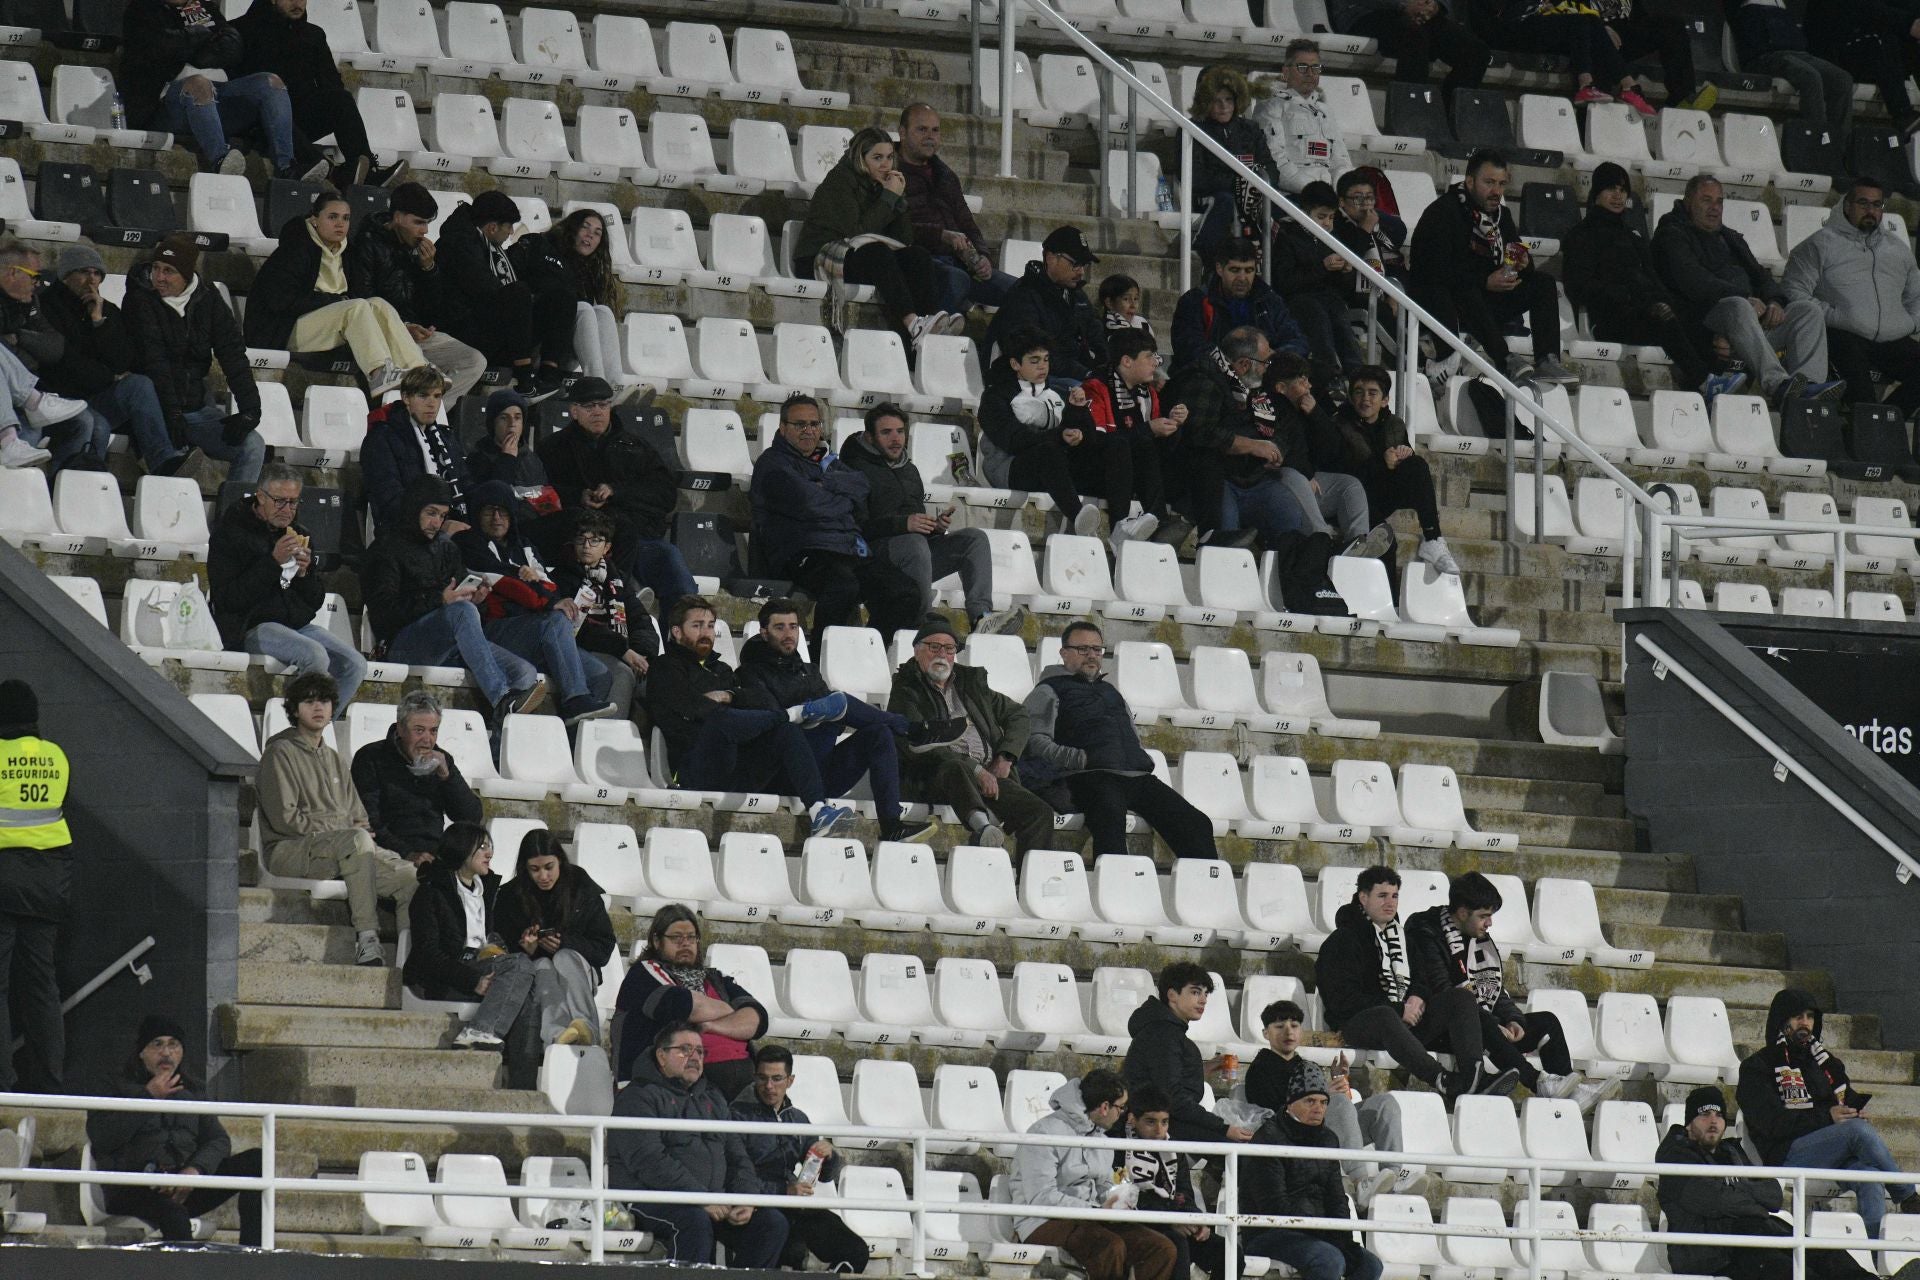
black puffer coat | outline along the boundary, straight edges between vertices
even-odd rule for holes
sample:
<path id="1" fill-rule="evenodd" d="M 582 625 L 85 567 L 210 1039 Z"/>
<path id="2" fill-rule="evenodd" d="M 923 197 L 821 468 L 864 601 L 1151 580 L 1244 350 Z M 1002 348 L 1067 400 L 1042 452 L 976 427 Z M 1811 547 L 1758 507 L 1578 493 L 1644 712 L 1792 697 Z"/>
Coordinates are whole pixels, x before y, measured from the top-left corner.
<path id="1" fill-rule="evenodd" d="M 262 409 L 241 331 L 230 308 L 211 282 L 199 277 L 183 314 L 177 312 L 151 286 L 151 263 L 139 265 L 129 276 L 124 310 L 139 351 L 138 371 L 147 375 L 153 383 L 174 444 L 185 445 L 183 414 L 208 405 L 207 371 L 217 357 L 240 414 L 257 426 Z"/>

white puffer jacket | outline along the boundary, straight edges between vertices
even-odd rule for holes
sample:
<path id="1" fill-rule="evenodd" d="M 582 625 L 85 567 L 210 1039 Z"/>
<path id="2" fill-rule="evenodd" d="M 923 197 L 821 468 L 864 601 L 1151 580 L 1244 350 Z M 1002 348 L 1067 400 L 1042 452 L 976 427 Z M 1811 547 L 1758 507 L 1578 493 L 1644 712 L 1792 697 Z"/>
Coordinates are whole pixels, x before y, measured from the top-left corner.
<path id="1" fill-rule="evenodd" d="M 1311 182 L 1322 181 L 1330 185 L 1354 166 L 1343 137 L 1328 111 L 1324 92 L 1318 90 L 1308 98 L 1278 84 L 1273 95 L 1258 103 L 1250 115 L 1265 132 L 1277 169 L 1277 186 L 1290 193 L 1300 192 Z"/>

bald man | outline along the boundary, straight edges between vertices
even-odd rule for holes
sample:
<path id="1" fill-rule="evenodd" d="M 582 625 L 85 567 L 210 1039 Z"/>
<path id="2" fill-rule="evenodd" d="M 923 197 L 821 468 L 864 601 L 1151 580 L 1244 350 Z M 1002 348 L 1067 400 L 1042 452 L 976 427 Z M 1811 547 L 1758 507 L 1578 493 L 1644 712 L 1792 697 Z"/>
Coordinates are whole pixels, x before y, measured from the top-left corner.
<path id="1" fill-rule="evenodd" d="M 925 102 L 908 106 L 900 116 L 896 167 L 905 175 L 908 210 L 915 229 L 915 242 L 931 252 L 942 277 L 943 291 L 938 307 L 963 315 L 970 305 L 998 306 L 1017 280 L 997 267 L 988 252 L 988 245 L 966 201 L 957 175 L 938 155 L 942 140 L 940 116 Z"/>

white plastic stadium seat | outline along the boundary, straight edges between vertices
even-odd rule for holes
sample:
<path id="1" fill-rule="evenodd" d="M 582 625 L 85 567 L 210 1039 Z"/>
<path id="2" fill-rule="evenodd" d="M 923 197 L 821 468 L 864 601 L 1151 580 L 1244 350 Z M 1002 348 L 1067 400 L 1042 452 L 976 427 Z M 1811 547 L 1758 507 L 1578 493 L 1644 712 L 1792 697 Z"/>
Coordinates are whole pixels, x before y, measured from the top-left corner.
<path id="1" fill-rule="evenodd" d="M 1593 885 L 1586 880 L 1546 877 L 1535 882 L 1534 919 L 1543 941 L 1552 945 L 1584 948 L 1594 963 L 1602 967 L 1650 968 L 1656 958 L 1652 951 L 1616 948 L 1607 942 L 1601 929 Z"/>

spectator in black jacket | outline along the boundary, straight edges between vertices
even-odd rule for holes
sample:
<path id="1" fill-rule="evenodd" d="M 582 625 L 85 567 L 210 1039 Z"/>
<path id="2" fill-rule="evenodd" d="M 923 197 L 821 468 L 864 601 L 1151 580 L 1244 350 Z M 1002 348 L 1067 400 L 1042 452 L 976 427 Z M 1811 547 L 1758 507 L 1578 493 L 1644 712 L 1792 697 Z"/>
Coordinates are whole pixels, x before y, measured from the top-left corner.
<path id="1" fill-rule="evenodd" d="M 631 715 L 635 685 L 645 677 L 660 648 L 657 629 L 633 580 L 610 556 L 615 532 L 612 520 L 601 512 L 583 512 L 552 578 L 559 595 L 577 607 L 581 620 L 574 637 L 585 662 L 589 657 L 608 671 L 605 700 L 615 708 L 608 714 L 622 719 Z M 597 697 L 602 686 L 595 680 L 590 686 Z"/>
<path id="2" fill-rule="evenodd" d="M 1177 300 L 1173 321 L 1174 372 L 1176 376 L 1204 359 L 1230 330 L 1248 325 L 1260 330 L 1274 349 L 1304 356 L 1311 354 L 1310 344 L 1283 297 L 1260 277 L 1258 244 L 1250 239 L 1236 239 L 1221 243 L 1212 259 L 1213 276 L 1204 284 L 1196 284 Z"/>
<path id="3" fill-rule="evenodd" d="M 1245 1071 L 1244 1100 L 1278 1114 L 1285 1110 L 1300 1074 L 1315 1065 L 1300 1053 L 1307 1016 L 1298 1004 L 1291 1000 L 1276 1000 L 1265 1007 L 1260 1015 L 1266 1047 L 1259 1051 Z M 1326 1123 L 1343 1148 L 1358 1150 L 1370 1144 L 1381 1150 L 1404 1150 L 1398 1109 L 1386 1106 L 1386 1093 L 1377 1093 L 1359 1107 L 1353 1102 L 1348 1055 L 1342 1050 L 1328 1067 L 1329 1101 Z M 1358 1182 L 1373 1172 L 1372 1162 L 1356 1160 L 1342 1163 L 1346 1174 Z"/>
<path id="4" fill-rule="evenodd" d="M 1597 340 L 1660 345 L 1673 361 L 1677 382 L 1682 388 L 1697 388 L 1709 403 L 1720 394 L 1736 393 L 1747 381 L 1744 373 L 1713 374 L 1697 339 L 1697 328 L 1684 320 L 1677 300 L 1656 271 L 1648 239 L 1623 216 L 1633 199 L 1627 169 L 1608 161 L 1595 169 L 1585 218 L 1565 236 L 1562 247 L 1568 298 L 1572 304 L 1585 310 Z"/>
<path id="5" fill-rule="evenodd" d="M 1852 120 L 1854 80 L 1843 68 L 1808 51 L 1807 28 L 1783 5 L 1772 0 L 1721 0 L 1742 69 L 1780 77 L 1791 85 L 1800 101 L 1800 119 L 1816 133 L 1828 132 L 1836 143 L 1843 146 Z"/>
<path id="6" fill-rule="evenodd" d="M 742 686 L 758 689 L 784 710 L 804 708 L 802 727 L 828 796 L 846 795 L 862 777 L 868 778 L 883 840 L 914 841 L 931 838 L 933 822 L 904 820 L 900 802 L 900 765 L 896 738 L 907 735 L 910 723 L 902 716 L 873 706 L 857 697 L 831 689 L 815 665 L 800 655 L 801 625 L 799 610 L 793 601 L 778 597 L 763 604 L 758 614 L 759 630 L 742 648 L 739 676 Z"/>
<path id="7" fill-rule="evenodd" d="M 1329 407 L 1313 394 L 1313 367 L 1303 358 L 1287 353 L 1277 353 L 1265 372 L 1269 395 L 1278 416 L 1284 463 L 1279 475 L 1305 520 L 1307 532 L 1328 534 L 1345 555 L 1379 557 L 1393 549 L 1393 534 L 1387 526 L 1371 522 L 1364 486 L 1355 476 L 1335 470 L 1319 471 L 1319 463 L 1339 458 L 1339 434 Z"/>
<path id="8" fill-rule="evenodd" d="M 309 534 L 295 522 L 303 485 L 300 471 L 282 464 L 267 467 L 251 495 L 226 507 L 212 530 L 208 556 L 208 575 L 212 612 L 226 648 L 266 656 L 285 664 L 291 675 L 329 672 L 338 687 L 336 715 L 346 711 L 367 671 L 367 660 L 350 644 L 339 639 L 316 617 L 326 598 L 324 584 L 314 572 Z"/>
<path id="9" fill-rule="evenodd" d="M 1284 1157 L 1246 1160 L 1244 1211 L 1264 1215 L 1325 1218 L 1350 1218 L 1353 1211 L 1342 1180 L 1340 1162 L 1333 1158 Z M 1270 1258 L 1288 1265 L 1307 1280 L 1379 1280 L 1384 1264 L 1348 1231 L 1269 1228 L 1250 1231 L 1242 1243 L 1246 1254 Z M 1330 1086 L 1324 1070 L 1310 1063 L 1292 1079 L 1286 1108 L 1261 1130 L 1261 1142 L 1287 1146 L 1337 1148 L 1341 1140 L 1326 1126 Z"/>
<path id="10" fill-rule="evenodd" d="M 1305 532 L 1308 518 L 1280 476 L 1281 467 L 1289 454 L 1305 449 L 1305 442 L 1282 434 L 1282 426 L 1299 426 L 1292 414 L 1283 419 L 1272 393 L 1267 390 L 1265 374 L 1273 361 L 1273 351 L 1264 332 L 1250 325 L 1229 330 L 1205 359 L 1194 362 L 1170 382 L 1164 399 L 1189 411 L 1182 429 L 1191 514 L 1201 534 L 1200 545 L 1249 546 L 1262 537 L 1271 545 L 1286 534 Z"/>
<path id="11" fill-rule="evenodd" d="M 1351 264 L 1290 218 L 1277 218 L 1276 223 L 1274 278 L 1278 289 L 1308 337 L 1324 386 L 1337 374 L 1346 374 L 1365 358 L 1347 313 L 1355 275 Z M 1334 230 L 1338 199 L 1329 183 L 1310 182 L 1297 198 L 1299 207 L 1330 233 Z"/>
<path id="12" fill-rule="evenodd" d="M 1728 1177 L 1660 1177 L 1657 1196 L 1669 1230 L 1693 1234 L 1783 1236 L 1791 1233 L 1791 1226 L 1774 1216 L 1783 1206 L 1782 1184 L 1774 1178 Z M 1722 1166 L 1737 1170 L 1751 1166 L 1738 1141 L 1722 1141 L 1727 1127 L 1725 1095 L 1718 1086 L 1707 1085 L 1690 1090 L 1684 1103 L 1683 1124 L 1670 1126 L 1655 1154 L 1657 1163 Z M 1720 1276 L 1735 1280 L 1786 1280 L 1793 1268 L 1790 1250 L 1728 1247 L 1672 1245 L 1668 1250 L 1670 1264 L 1677 1273 Z M 1808 1253 L 1808 1267 L 1811 1274 L 1819 1257 L 1845 1258 L 1845 1254 Z"/>
<path id="13" fill-rule="evenodd" d="M 735 671 L 713 653 L 716 612 L 705 598 L 687 594 L 669 612 L 669 641 L 649 671 L 648 706 L 652 721 L 665 737 L 669 765 L 677 785 L 693 790 L 768 792 L 799 796 L 808 809 L 810 836 L 828 836 L 851 821 L 854 810 L 828 801 L 819 766 L 804 729 L 831 719 L 837 708 L 834 700 L 815 699 L 789 711 L 759 688 L 743 684 Z"/>
<path id="14" fill-rule="evenodd" d="M 466 455 L 466 467 L 477 486 L 492 480 L 507 484 L 515 490 L 517 519 L 526 522 L 557 510 L 558 493 L 549 482 L 546 469 L 532 443 L 529 419 L 530 404 L 526 397 L 508 386 L 490 393 L 483 408 L 484 435 Z"/>
<path id="15" fill-rule="evenodd" d="M 1015 286 L 1007 293 L 987 333 L 981 354 L 988 368 L 1015 355 L 1008 344 L 1013 335 L 1036 328 L 1047 337 L 1054 357 L 1050 384 L 1064 396 L 1106 358 L 1105 326 L 1100 311 L 1084 291 L 1088 267 L 1100 261 L 1077 228 L 1065 225 L 1050 232 L 1042 243 L 1042 259 L 1029 263 Z"/>
<path id="16" fill-rule="evenodd" d="M 441 369 L 451 381 L 447 399 L 456 402 L 470 391 L 487 369 L 487 356 L 443 330 L 449 308 L 443 291 L 448 274 L 438 268 L 435 243 L 427 237 L 427 230 L 439 211 L 431 193 L 418 183 L 403 183 L 391 191 L 388 212 L 371 215 L 352 229 L 344 256 L 349 295 L 358 298 L 380 298 L 393 305 L 426 361 Z"/>
<path id="17" fill-rule="evenodd" d="M 809 1133 L 810 1117 L 787 1097 L 793 1081 L 793 1054 L 782 1045 L 766 1044 L 755 1053 L 753 1082 L 733 1099 L 731 1107 L 735 1120 L 776 1122 L 788 1127 L 789 1133 L 740 1135 L 760 1183 L 758 1194 L 812 1197 L 818 1181 L 833 1182 L 844 1162 L 827 1139 Z M 870 1246 L 831 1209 L 782 1209 L 790 1228 L 782 1264 L 786 1270 L 802 1271 L 808 1254 L 819 1259 L 828 1271 L 860 1276 L 870 1259 Z M 823 1160 L 815 1176 L 806 1176 L 803 1169 L 810 1154 L 819 1154 Z"/>
<path id="18" fill-rule="evenodd" d="M 1557 297 L 1553 278 L 1535 267 L 1511 215 L 1503 205 L 1509 174 L 1507 158 L 1498 151 L 1481 149 L 1469 156 L 1464 180 L 1442 193 L 1423 213 L 1415 229 L 1411 249 L 1413 298 L 1448 328 L 1467 332 L 1479 342 L 1492 364 L 1516 380 L 1569 384 L 1579 378 L 1561 362 Z M 1531 332 L 1532 358 L 1510 353 L 1504 326 L 1525 316 Z"/>
<path id="19" fill-rule="evenodd" d="M 174 235 L 162 240 L 150 261 L 136 268 L 129 277 L 123 312 L 140 354 L 137 369 L 152 381 L 174 445 L 199 447 L 207 456 L 229 463 L 227 481 L 250 485 L 259 478 L 267 449 L 258 432 L 262 406 L 238 323 L 215 286 L 196 275 L 199 251 L 189 235 Z M 213 360 L 218 359 L 234 408 L 232 412 L 214 399 L 206 376 Z"/>
<path id="20" fill-rule="evenodd" d="M 1130 1150 L 1116 1154 L 1116 1180 L 1123 1177 L 1137 1188 L 1136 1210 L 1158 1213 L 1192 1213 L 1199 1208 L 1192 1185 L 1190 1158 L 1183 1153 L 1149 1150 Z M 1167 1237 L 1176 1247 L 1175 1280 L 1189 1280 L 1193 1263 L 1197 1256 L 1210 1276 L 1223 1274 L 1224 1244 L 1209 1226 L 1158 1223 L 1152 1228 Z M 1126 1105 L 1129 1135 L 1148 1141 L 1167 1141 L 1171 1126 L 1171 1103 L 1162 1090 L 1151 1085 L 1129 1089 Z"/>
<path id="21" fill-rule="evenodd" d="M 535 402 L 551 397 L 560 390 L 558 355 L 573 355 L 574 300 L 554 291 L 536 292 L 518 273 L 505 248 L 521 218 L 519 208 L 505 192 L 490 189 L 452 211 L 440 225 L 435 267 L 448 273 L 442 283 L 446 328 L 457 338 L 484 353 L 490 364 L 512 365 L 517 388 Z M 544 361 L 548 369 L 542 377 L 535 360 Z"/>
<path id="22" fill-rule="evenodd" d="M 332 168 L 329 180 L 340 191 L 357 184 L 389 185 L 407 169 L 404 159 L 387 166 L 377 165 L 352 93 L 346 89 L 324 29 L 307 18 L 307 0 L 255 0 L 246 13 L 232 23 L 243 39 L 238 71 L 244 76 L 262 72 L 277 76 L 285 88 L 291 105 L 296 151 L 313 153 L 315 140 L 331 135 L 343 160 Z"/>
<path id="23" fill-rule="evenodd" d="M 700 1034 L 710 1075 L 724 1095 L 737 1093 L 751 1082 L 752 1042 L 765 1033 L 768 1023 L 766 1008 L 729 976 L 704 964 L 700 923 L 691 908 L 676 903 L 659 908 L 648 925 L 645 948 L 628 970 L 617 998 L 613 1041 L 615 1078 L 626 1081 L 663 1027 L 690 1022 Z"/>
<path id="24" fill-rule="evenodd" d="M 85 1124 L 96 1167 L 104 1171 L 192 1176 L 259 1177 L 263 1173 L 260 1150 L 233 1153 L 231 1140 L 217 1116 L 176 1112 L 89 1112 Z M 261 1200 L 259 1192 L 160 1186 L 109 1186 L 101 1188 L 107 1213 L 135 1217 L 155 1228 L 168 1241 L 192 1240 L 194 1221 L 237 1196 L 241 1223 L 239 1243 L 252 1248 L 261 1244 Z M 204 1086 L 185 1072 L 185 1027 L 166 1015 L 148 1014 L 139 1023 L 132 1057 L 103 1096 L 186 1102 L 207 1102 Z"/>
<path id="25" fill-rule="evenodd" d="M 570 347 L 542 349 L 540 377 L 552 382 L 576 362 L 585 373 L 612 382 L 624 381 L 626 372 L 617 317 L 624 312 L 624 291 L 615 273 L 604 216 L 589 207 L 574 210 L 545 233 L 523 235 L 508 253 L 518 275 L 541 301 L 536 308 L 559 308 L 560 297 L 570 301 L 574 322 Z"/>
<path id="26" fill-rule="evenodd" d="M 1905 0 L 1809 0 L 1802 23 L 1810 53 L 1844 69 L 1857 81 L 1870 81 L 1880 92 L 1882 102 L 1904 141 L 1920 128 L 1920 117 L 1907 86 L 1909 77 L 1920 70 L 1920 9 Z"/>
<path id="27" fill-rule="evenodd" d="M 66 356 L 66 339 L 41 306 L 41 260 L 37 251 L 20 241 L 8 239 L 0 243 L 0 344 L 51 392 L 58 391 L 50 377 Z M 50 442 L 54 470 L 71 464 L 93 469 L 103 469 L 112 431 L 105 417 L 89 407 L 54 433 L 29 424 L 23 427 L 26 440 Z"/>
<path id="28" fill-rule="evenodd" d="M 1482 873 L 1470 872 L 1450 880 L 1448 902 L 1420 912 L 1406 922 L 1406 940 L 1416 991 L 1468 990 L 1480 1007 L 1483 1044 L 1496 1067 L 1517 1073 L 1520 1082 L 1536 1096 L 1575 1099 L 1583 1112 L 1590 1111 L 1615 1082 L 1584 1083 L 1573 1069 L 1560 1019 L 1548 1010 L 1523 1013 L 1505 986 L 1502 956 L 1490 933 L 1492 919 L 1503 903 L 1499 891 Z M 1525 1056 L 1537 1052 L 1546 1071 L 1537 1070 Z"/>
<path id="29" fill-rule="evenodd" d="M 847 439 L 840 460 L 866 479 L 868 490 L 859 530 L 871 549 L 913 580 L 919 589 L 917 616 L 923 616 L 934 607 L 933 583 L 955 573 L 959 576 L 971 629 L 994 634 L 1018 628 L 1026 613 L 1022 606 L 994 612 L 991 545 L 983 529 L 952 528 L 953 504 L 937 515 L 929 514 L 924 478 L 908 453 L 908 419 L 905 410 L 893 402 L 882 402 L 866 412 L 863 432 Z"/>
<path id="30" fill-rule="evenodd" d="M 1653 235 L 1653 261 L 1688 322 L 1723 338 L 1777 411 L 1791 398 L 1836 399 L 1846 395 L 1846 382 L 1829 378 L 1828 343 L 1824 306 L 1810 297 L 1790 302 L 1779 282 L 1758 262 L 1740 232 L 1724 225 L 1724 191 L 1719 181 L 1705 172 L 1688 179 L 1682 199 L 1661 218 Z M 1785 362 L 1775 353 L 1785 351 Z"/>
<path id="31" fill-rule="evenodd" d="M 677 500 L 676 471 L 613 407 L 613 390 L 604 380 L 583 376 L 571 386 L 570 424 L 539 442 L 537 454 L 566 511 L 599 510 L 611 516 L 616 525 L 614 556 L 639 584 L 655 591 L 657 613 L 663 617 L 681 596 L 693 593 L 695 583 L 679 550 L 666 537 Z M 665 413 L 646 409 L 655 416 L 655 426 L 668 426 Z"/>
<path id="32" fill-rule="evenodd" d="M 1206 67 L 1197 78 L 1189 115 L 1193 122 L 1214 141 L 1262 177 L 1272 182 L 1277 171 L 1264 130 L 1249 114 L 1259 93 L 1239 70 L 1224 64 Z M 1192 196 L 1196 207 L 1204 212 L 1194 239 L 1194 250 L 1205 260 L 1212 260 L 1219 247 L 1229 241 L 1258 232 L 1258 220 L 1250 221 L 1240 204 L 1238 176 L 1210 151 L 1197 145 L 1193 150 Z"/>
<path id="33" fill-rule="evenodd" d="M 1212 976 L 1199 964 L 1183 960 L 1164 967 L 1155 978 L 1155 990 L 1129 1018 L 1128 1030 L 1131 1040 L 1120 1071 L 1129 1090 L 1152 1087 L 1160 1091 L 1169 1103 L 1172 1139 L 1184 1142 L 1248 1142 L 1254 1131 L 1229 1124 L 1201 1105 L 1205 1073 L 1219 1070 L 1219 1058 L 1204 1064 L 1199 1049 L 1189 1037 L 1189 1026 L 1203 1017 L 1214 986 Z"/>
<path id="34" fill-rule="evenodd" d="M 1418 84 L 1431 83 L 1431 63 L 1436 59 L 1447 64 L 1449 73 L 1439 85 L 1443 101 L 1451 106 L 1458 88 L 1479 88 L 1492 59 L 1491 49 L 1472 29 L 1463 14 L 1456 20 L 1445 0 L 1333 0 L 1329 6 L 1334 29 L 1343 34 L 1359 35 L 1379 40 L 1382 52 L 1394 59 L 1396 80 Z"/>
<path id="35" fill-rule="evenodd" d="M 409 521 L 412 513 L 404 508 L 405 495 L 416 480 L 432 474 L 447 487 L 449 518 L 443 532 L 451 538 L 472 525 L 471 500 L 475 486 L 459 449 L 458 439 L 451 426 L 439 421 L 448 379 L 438 368 L 423 366 L 408 371 L 398 383 L 399 398 L 382 405 L 369 416 L 368 429 L 361 447 L 361 470 L 365 497 L 373 518 L 376 534 Z"/>
<path id="36" fill-rule="evenodd" d="M 945 279 L 946 293 L 936 305 L 942 310 L 963 315 L 970 305 L 999 306 L 1017 280 L 996 265 L 955 173 L 938 155 L 942 139 L 939 113 L 924 102 L 909 104 L 901 111 L 894 167 L 905 179 L 904 196 L 916 243 L 932 255 L 934 265 Z"/>
<path id="37" fill-rule="evenodd" d="M 403 695 L 395 712 L 395 723 L 380 740 L 367 742 L 355 751 L 351 769 L 353 781 L 369 820 L 376 843 L 421 866 L 430 861 L 446 827 L 453 822 L 482 823 L 482 806 L 460 769 L 456 760 L 436 744 L 443 713 L 438 700 L 423 689 L 414 689 Z"/>
<path id="38" fill-rule="evenodd" d="M 1330 1029 L 1340 1032 L 1347 1046 L 1385 1050 L 1414 1075 L 1442 1093 L 1449 1107 L 1456 1097 L 1469 1092 L 1510 1093 L 1519 1079 L 1511 1069 L 1491 1078 L 1480 1065 L 1483 1052 L 1479 1006 L 1471 989 L 1454 986 L 1423 990 L 1398 913 L 1400 875 L 1390 867 L 1378 864 L 1361 871 L 1353 900 L 1337 909 L 1334 928 L 1316 960 L 1316 979 Z M 1446 1036 L 1459 1066 L 1457 1071 L 1445 1072 L 1425 1047 Z"/>
<path id="39" fill-rule="evenodd" d="M 1183 405 L 1161 412 L 1160 359 L 1151 329 L 1126 326 L 1109 326 L 1107 357 L 1082 385 L 1093 432 L 1126 446 L 1131 460 L 1132 496 L 1141 504 L 1141 515 L 1116 520 L 1113 544 L 1116 557 L 1124 540 L 1147 537 L 1164 544 L 1179 547 L 1192 531 L 1192 523 L 1170 511 L 1171 488 L 1184 488 L 1184 477 L 1177 465 L 1181 426 L 1188 414 Z"/>
<path id="40" fill-rule="evenodd" d="M 296 169 L 293 112 L 285 83 L 267 71 L 234 75 L 218 83 L 196 71 L 182 76 L 189 67 L 239 72 L 244 46 L 240 31 L 223 16 L 218 5 L 195 0 L 132 0 L 123 14 L 122 53 L 115 77 L 130 128 L 161 131 L 192 141 L 204 168 L 233 176 L 244 172 L 245 156 L 229 144 L 229 135 L 263 134 L 275 177 L 312 182 L 328 172 L 324 161 Z"/>
<path id="41" fill-rule="evenodd" d="M 1407 226 L 1397 215 L 1381 213 L 1378 208 L 1378 191 L 1373 175 L 1378 171 L 1363 167 L 1338 176 L 1335 186 L 1339 207 L 1332 230 L 1335 237 L 1393 282 L 1406 289 L 1410 280 L 1406 257 Z M 1355 272 L 1348 277 L 1355 294 L 1363 296 L 1370 285 Z M 1384 321 L 1395 305 L 1383 296 L 1379 312 Z M 1430 4 L 1433 0 L 1413 0 L 1417 3 Z"/>
<path id="42" fill-rule="evenodd" d="M 384 644 L 387 658 L 412 665 L 444 665 L 457 662 L 471 673 L 496 726 L 507 714 L 533 711 L 546 698 L 546 684 L 531 665 L 486 638 L 478 608 L 489 592 L 484 582 L 470 582 L 457 546 L 441 535 L 452 502 L 444 481 L 425 475 L 409 485 L 402 502 L 403 517 L 378 535 L 366 554 L 362 572 L 364 598 L 376 637 Z"/>
<path id="43" fill-rule="evenodd" d="M 496 923 L 502 938 L 522 938 L 533 931 L 534 1001 L 540 1012 L 540 1044 L 599 1045 L 600 1019 L 596 998 L 601 973 L 619 944 L 603 900 L 603 890 L 591 876 L 568 859 L 564 846 L 553 833 L 543 828 L 527 832 L 518 849 L 514 878 L 504 886 L 497 902 Z"/>
<path id="44" fill-rule="evenodd" d="M 1460 569 L 1445 541 L 1440 528 L 1436 491 L 1429 464 L 1415 453 L 1405 423 L 1387 408 L 1391 395 L 1391 374 L 1381 365 L 1362 365 L 1350 376 L 1348 401 L 1336 414 L 1326 456 L 1318 459 L 1321 473 L 1337 472 L 1358 478 L 1365 492 L 1369 520 L 1378 526 L 1400 510 L 1413 510 L 1420 524 L 1422 539 L 1416 555 L 1438 573 L 1459 575 Z"/>
<path id="45" fill-rule="evenodd" d="M 824 412 L 815 397 L 796 393 L 781 403 L 777 438 L 755 460 L 750 491 L 755 542 L 765 550 L 770 568 L 814 597 L 812 644 L 818 652 L 828 627 L 856 625 L 859 607 L 866 604 L 868 624 L 890 638 L 897 629 L 910 628 L 918 618 L 919 585 L 890 559 L 878 556 L 860 533 L 861 514 L 869 492 L 866 478 L 823 446 Z"/>

